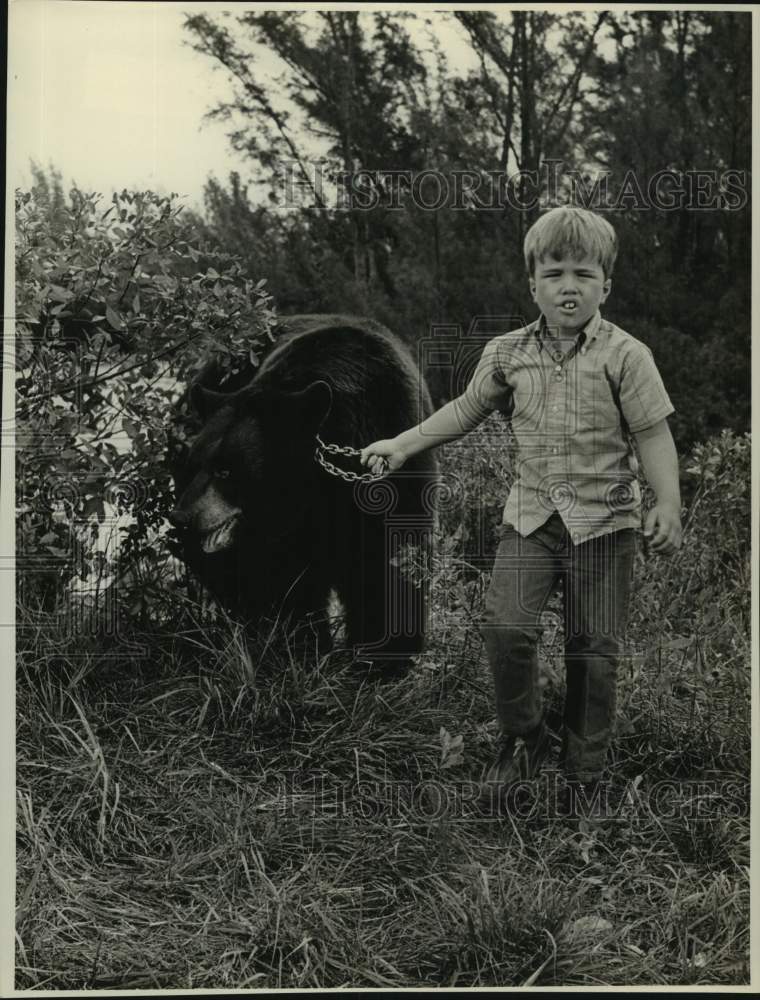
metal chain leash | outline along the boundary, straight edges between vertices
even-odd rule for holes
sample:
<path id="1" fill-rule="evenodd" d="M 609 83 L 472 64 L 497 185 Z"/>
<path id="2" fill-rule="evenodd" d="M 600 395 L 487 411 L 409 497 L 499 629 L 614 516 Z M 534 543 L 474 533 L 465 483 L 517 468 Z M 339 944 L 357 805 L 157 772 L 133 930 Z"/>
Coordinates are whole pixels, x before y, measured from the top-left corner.
<path id="1" fill-rule="evenodd" d="M 354 482 L 358 481 L 365 482 L 375 481 L 385 475 L 388 470 L 387 465 L 387 460 L 383 458 L 383 470 L 377 474 L 371 472 L 358 474 L 341 469 L 326 458 L 324 453 L 339 454 L 354 457 L 360 456 L 361 451 L 352 447 L 323 442 L 319 435 L 316 435 L 317 447 L 315 454 L 315 459 L 328 473 L 341 478 L 348 482 Z"/>

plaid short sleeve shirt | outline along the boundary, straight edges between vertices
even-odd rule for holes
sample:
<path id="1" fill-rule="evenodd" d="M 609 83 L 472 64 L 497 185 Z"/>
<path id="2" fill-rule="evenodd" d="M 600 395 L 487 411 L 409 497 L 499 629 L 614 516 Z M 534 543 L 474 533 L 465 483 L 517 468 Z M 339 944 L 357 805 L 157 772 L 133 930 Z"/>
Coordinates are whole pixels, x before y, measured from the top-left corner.
<path id="1" fill-rule="evenodd" d="M 637 476 L 638 466 L 630 437 L 675 412 L 648 347 L 596 313 L 581 333 L 558 339 L 549 337 L 542 318 L 526 327 L 494 338 L 486 345 L 476 370 L 461 399 L 474 412 L 511 408 L 512 427 L 519 447 L 516 474 L 504 511 L 504 522 L 513 524 L 521 535 L 529 535 L 557 510 L 576 544 L 624 527 L 641 527 L 641 497 Z"/>

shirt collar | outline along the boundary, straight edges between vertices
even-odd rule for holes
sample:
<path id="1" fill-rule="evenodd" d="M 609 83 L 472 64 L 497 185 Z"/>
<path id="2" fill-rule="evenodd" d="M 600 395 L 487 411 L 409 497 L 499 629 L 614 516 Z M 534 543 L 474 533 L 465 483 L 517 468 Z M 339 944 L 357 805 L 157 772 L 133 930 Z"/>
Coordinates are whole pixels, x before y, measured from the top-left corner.
<path id="1" fill-rule="evenodd" d="M 601 314 L 598 309 L 577 336 L 577 344 L 579 348 L 595 340 L 602 322 Z M 548 336 L 546 329 L 546 321 L 545 317 L 542 313 L 538 320 L 535 322 L 534 331 L 539 350 L 543 349 L 543 342 Z"/>

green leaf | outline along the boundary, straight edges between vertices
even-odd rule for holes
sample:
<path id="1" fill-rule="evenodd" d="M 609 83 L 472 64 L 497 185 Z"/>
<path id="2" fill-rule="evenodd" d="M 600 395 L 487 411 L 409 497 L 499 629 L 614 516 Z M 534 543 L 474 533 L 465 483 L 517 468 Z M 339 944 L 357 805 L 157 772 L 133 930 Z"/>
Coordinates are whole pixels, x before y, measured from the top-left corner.
<path id="1" fill-rule="evenodd" d="M 106 318 L 110 326 L 115 329 L 120 330 L 124 328 L 124 322 L 121 316 L 110 306 L 106 306 Z"/>
<path id="2" fill-rule="evenodd" d="M 456 766 L 463 762 L 463 736 L 459 734 L 453 737 L 444 727 L 440 727 L 439 732 L 439 737 L 441 749 L 440 768 L 446 769 Z"/>
<path id="3" fill-rule="evenodd" d="M 98 496 L 88 498 L 84 505 L 83 512 L 86 517 L 95 513 L 99 521 L 102 521 L 104 516 L 104 506 L 102 497 Z"/>

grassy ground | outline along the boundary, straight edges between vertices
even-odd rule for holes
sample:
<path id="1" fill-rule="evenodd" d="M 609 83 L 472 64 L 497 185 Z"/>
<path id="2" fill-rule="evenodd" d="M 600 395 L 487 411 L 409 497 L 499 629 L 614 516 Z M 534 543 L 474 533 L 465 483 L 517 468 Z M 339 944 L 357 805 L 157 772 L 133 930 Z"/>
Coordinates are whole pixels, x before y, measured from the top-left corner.
<path id="1" fill-rule="evenodd" d="M 554 759 L 520 804 L 520 814 L 484 815 L 472 801 L 473 783 L 494 749 L 490 682 L 475 624 L 485 578 L 476 572 L 463 579 L 440 561 L 433 582 L 436 615 L 429 648 L 410 677 L 380 686 L 356 676 L 342 653 L 313 664 L 294 662 L 281 645 L 250 657 L 232 623 L 198 629 L 188 602 L 172 628 L 124 633 L 144 646 L 142 655 L 118 646 L 29 629 L 18 667 L 17 787 L 18 791 L 17 987 L 70 990 L 106 988 L 341 987 L 650 984 L 735 984 L 749 982 L 749 700 L 748 579 L 731 562 L 729 590 L 712 564 L 695 584 L 694 568 L 716 548 L 695 515 L 675 564 L 641 557 L 631 625 L 632 654 L 620 676 L 619 731 L 611 761 L 613 809 L 609 818 L 572 820 L 550 810 Z M 563 693 L 559 651 L 550 608 L 543 657 L 550 720 L 556 723 Z"/>

